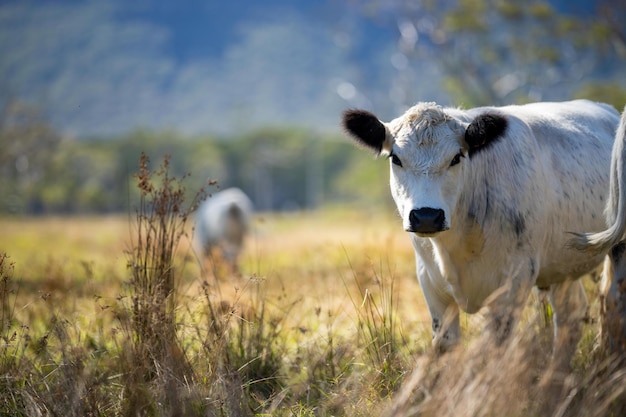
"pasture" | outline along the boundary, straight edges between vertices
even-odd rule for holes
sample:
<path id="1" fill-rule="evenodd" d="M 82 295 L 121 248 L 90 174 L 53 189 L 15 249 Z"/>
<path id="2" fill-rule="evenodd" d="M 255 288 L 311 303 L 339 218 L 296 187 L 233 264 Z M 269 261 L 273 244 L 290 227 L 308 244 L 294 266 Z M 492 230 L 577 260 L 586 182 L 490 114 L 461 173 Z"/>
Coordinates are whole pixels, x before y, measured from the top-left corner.
<path id="1" fill-rule="evenodd" d="M 482 332 L 481 316 L 462 316 L 465 338 L 456 350 L 438 357 L 430 349 L 430 319 L 415 276 L 413 249 L 394 212 L 328 208 L 319 212 L 257 213 L 237 273 L 218 262 L 201 261 L 190 246 L 192 230 L 189 218 L 176 236 L 171 266 L 172 288 L 164 298 L 163 314 L 141 322 L 138 305 L 150 306 L 157 299 L 148 297 L 134 277 L 138 260 L 135 248 L 141 239 L 136 214 L 94 217 L 0 218 L 0 267 L 2 296 L 0 415 L 41 415 L 322 416 L 418 415 L 423 416 L 589 416 L 620 415 L 625 409 L 626 371 L 623 358 L 609 357 L 597 349 L 597 286 L 592 277 L 584 277 L 591 304 L 590 319 L 562 396 L 546 399 L 536 387 L 548 368 L 549 315 L 536 294 L 528 301 L 520 331 L 503 346 L 495 347 Z"/>

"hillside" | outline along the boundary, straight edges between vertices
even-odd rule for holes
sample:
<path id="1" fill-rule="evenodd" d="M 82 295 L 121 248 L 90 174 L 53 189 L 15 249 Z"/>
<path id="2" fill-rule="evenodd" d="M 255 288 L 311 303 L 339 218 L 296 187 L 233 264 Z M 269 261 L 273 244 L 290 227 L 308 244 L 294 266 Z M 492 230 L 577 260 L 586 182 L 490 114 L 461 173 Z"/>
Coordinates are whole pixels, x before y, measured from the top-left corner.
<path id="1" fill-rule="evenodd" d="M 462 96 L 474 81 L 466 79 L 466 72 L 486 74 L 492 84 L 501 79 L 505 91 L 520 84 L 535 85 L 535 92 L 526 87 L 522 96 L 534 99 L 567 99 L 581 89 L 581 82 L 599 77 L 608 82 L 623 73 L 624 59 L 616 63 L 605 57 L 616 53 L 608 40 L 585 36 L 602 50 L 603 58 L 588 52 L 578 44 L 541 36 L 547 48 L 521 62 L 499 51 L 511 50 L 511 42 L 520 41 L 519 51 L 541 47 L 530 36 L 554 24 L 544 19 L 503 21 L 489 17 L 488 33 L 464 33 L 454 22 L 453 10 L 466 4 L 480 12 L 487 0 L 438 2 L 436 9 L 426 7 L 427 2 L 414 2 L 410 7 L 396 1 L 311 1 L 271 0 L 260 2 L 237 0 L 228 2 L 186 0 L 180 2 L 64 1 L 48 2 L 7 0 L 0 3 L 0 106 L 13 99 L 36 104 L 59 131 L 79 137 L 112 136 L 140 127 L 155 129 L 170 128 L 185 134 L 215 133 L 228 135 L 266 125 L 296 125 L 323 131 L 336 130 L 339 112 L 346 107 L 375 107 L 381 116 L 390 117 L 404 106 L 420 99 L 450 104 L 473 104 Z M 569 16 L 585 20 L 582 31 L 605 18 L 600 12 L 603 2 L 552 0 L 548 10 L 557 17 L 566 16 L 555 25 L 571 25 Z M 550 79 L 552 67 L 541 66 L 539 61 L 553 60 L 565 58 L 562 68 L 581 65 L 571 73 L 559 72 Z M 487 46 L 497 53 L 499 62 L 485 61 L 483 54 L 461 55 L 457 52 Z M 541 1 L 509 3 L 515 7 L 530 10 Z M 468 26 L 476 18 L 461 10 L 462 25 Z M 521 101 L 520 96 L 502 97 L 502 102 Z M 499 40 L 508 36 L 512 39 L 499 46 Z M 467 58 L 478 68 L 467 67 Z M 481 99 L 493 104 L 493 97 Z"/>

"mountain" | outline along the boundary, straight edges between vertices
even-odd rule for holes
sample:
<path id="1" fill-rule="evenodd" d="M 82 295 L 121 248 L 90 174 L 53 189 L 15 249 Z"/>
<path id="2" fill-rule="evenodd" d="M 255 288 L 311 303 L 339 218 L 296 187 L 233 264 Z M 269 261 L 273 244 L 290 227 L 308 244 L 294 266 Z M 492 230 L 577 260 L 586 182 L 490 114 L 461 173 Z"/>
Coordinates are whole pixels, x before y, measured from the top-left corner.
<path id="1" fill-rule="evenodd" d="M 5 1 L 0 6 L 0 98 L 25 100 L 40 106 L 59 130 L 79 136 L 115 135 L 137 127 L 170 128 L 189 134 L 210 133 L 230 133 L 264 124 L 294 124 L 323 129 L 336 128 L 339 111 L 347 105 L 336 89 L 359 75 L 369 80 L 378 77 L 368 66 L 355 65 L 353 51 L 358 50 L 358 61 L 380 60 L 381 49 L 361 47 L 367 37 L 383 40 L 371 42 L 371 46 L 384 45 L 393 40 L 393 33 L 370 25 L 365 19 L 341 17 L 342 11 L 318 2 L 275 0 L 261 2 L 235 1 L 228 2 L 188 0 L 177 2 L 142 1 L 134 3 L 117 0 L 111 2 L 89 1 L 34 2 Z"/>
<path id="2" fill-rule="evenodd" d="M 359 106 L 377 109 L 381 116 L 390 117 L 406 104 L 416 100 L 431 100 L 450 105 L 450 98 L 442 88 L 442 72 L 437 63 L 430 59 L 416 60 L 407 71 L 404 55 L 397 54 L 400 28 L 389 2 L 318 0 L 281 0 L 249 1 L 185 0 L 175 1 L 141 0 L 130 2 L 123 0 L 99 1 L 62 0 L 51 2 L 28 0 L 2 0 L 0 4 L 0 105 L 10 100 L 20 100 L 36 104 L 58 130 L 81 138 L 117 135 L 139 127 L 176 130 L 184 134 L 212 134 L 227 135 L 265 125 L 286 124 L 303 126 L 322 131 L 336 130 L 340 113 L 344 108 Z M 555 5 L 570 13 L 585 13 L 589 2 L 558 0 Z"/>

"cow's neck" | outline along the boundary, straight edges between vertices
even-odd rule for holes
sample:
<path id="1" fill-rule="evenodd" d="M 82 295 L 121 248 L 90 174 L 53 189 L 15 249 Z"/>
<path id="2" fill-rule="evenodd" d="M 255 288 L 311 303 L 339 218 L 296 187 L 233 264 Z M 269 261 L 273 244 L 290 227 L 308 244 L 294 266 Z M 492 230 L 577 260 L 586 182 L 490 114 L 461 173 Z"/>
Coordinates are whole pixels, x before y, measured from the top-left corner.
<path id="1" fill-rule="evenodd" d="M 449 284 L 456 301 L 463 310 L 470 312 L 477 310 L 491 290 L 476 285 L 476 279 L 471 275 L 477 262 L 485 261 L 480 256 L 485 243 L 483 228 L 473 218 L 468 217 L 461 221 L 458 228 L 445 232 L 431 240 L 440 272 Z"/>

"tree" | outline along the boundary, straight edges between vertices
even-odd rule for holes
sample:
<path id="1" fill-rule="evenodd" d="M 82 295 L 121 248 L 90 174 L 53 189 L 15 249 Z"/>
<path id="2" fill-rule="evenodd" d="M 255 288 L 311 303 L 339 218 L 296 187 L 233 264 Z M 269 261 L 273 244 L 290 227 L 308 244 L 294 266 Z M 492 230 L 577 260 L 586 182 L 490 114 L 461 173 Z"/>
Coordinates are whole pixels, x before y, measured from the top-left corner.
<path id="1" fill-rule="evenodd" d="M 372 0 L 391 17 L 387 22 L 396 24 L 400 34 L 396 51 L 409 64 L 431 60 L 445 73 L 445 88 L 451 93 L 453 100 L 468 107 L 482 105 L 497 105 L 531 101 L 568 99 L 589 88 L 588 83 L 613 83 L 620 93 L 616 96 L 626 101 L 624 30 L 621 23 L 626 20 L 625 7 L 617 2 L 604 1 L 595 7 L 580 3 L 583 12 L 576 15 L 559 13 L 555 8 L 559 1 L 529 0 L 450 0 L 438 1 Z M 602 89 L 594 89 L 594 96 L 604 101 L 602 93 Z M 404 71 L 412 71 L 412 65 L 406 65 Z M 415 88 L 407 84 L 406 89 Z"/>
<path id="2" fill-rule="evenodd" d="M 60 136 L 44 119 L 37 108 L 15 101 L 9 101 L 0 112 L 0 177 L 4 180 L 0 181 L 0 210 L 13 212 L 22 211 L 37 213 L 41 211 L 43 206 L 38 189 L 53 161 L 53 155 L 61 140 Z"/>

